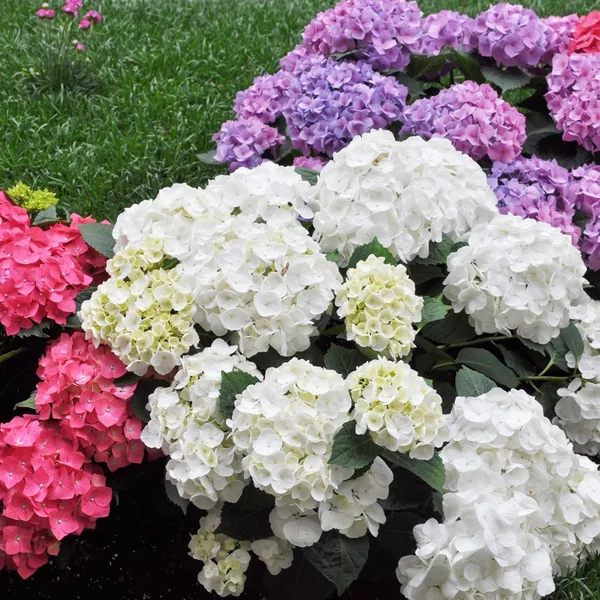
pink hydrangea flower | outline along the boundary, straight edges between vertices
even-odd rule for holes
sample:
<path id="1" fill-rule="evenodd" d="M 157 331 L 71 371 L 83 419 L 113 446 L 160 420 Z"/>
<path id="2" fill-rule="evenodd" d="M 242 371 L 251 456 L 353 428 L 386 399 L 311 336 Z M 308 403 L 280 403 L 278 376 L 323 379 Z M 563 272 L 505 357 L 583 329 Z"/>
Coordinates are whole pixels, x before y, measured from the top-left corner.
<path id="1" fill-rule="evenodd" d="M 78 2 L 70 0 L 63 6 L 62 10 L 64 13 L 73 15 L 73 17 L 77 17 L 79 13 L 79 9 L 83 5 Z"/>
<path id="2" fill-rule="evenodd" d="M 317 157 L 309 156 L 307 157 L 298 157 L 294 158 L 293 163 L 294 167 L 300 167 L 310 169 L 315 171 L 320 172 L 327 163 L 328 159 L 321 157 Z"/>
<path id="3" fill-rule="evenodd" d="M 51 9 L 47 8 L 41 8 L 36 12 L 36 16 L 41 19 L 46 19 L 50 20 L 54 19 L 55 15 L 55 11 Z"/>
<path id="4" fill-rule="evenodd" d="M 37 386 L 36 405 L 41 420 L 54 419 L 60 423 L 60 431 L 64 437 L 77 443 L 87 457 L 106 463 L 111 471 L 135 463 L 140 464 L 144 457 L 144 446 L 140 439 L 143 424 L 134 414 L 129 401 L 137 385 L 122 387 L 115 386 L 115 380 L 126 373 L 125 365 L 105 346 L 95 347 L 92 342 L 86 340 L 82 331 L 70 335 L 64 333 L 49 347 L 45 356 L 41 359 L 37 373 L 41 381 Z"/>
<path id="5" fill-rule="evenodd" d="M 92 25 L 92 21 L 89 20 L 84 18 L 84 19 L 81 20 L 79 24 L 79 29 L 81 30 L 85 30 L 89 29 Z"/>
<path id="6" fill-rule="evenodd" d="M 76 443 L 61 436 L 58 423 L 44 422 L 31 415 L 13 418 L 9 423 L 0 425 L 0 545 L 0 566 L 17 571 L 22 578 L 29 577 L 59 551 L 60 541 L 69 534 L 80 534 L 84 529 L 95 527 L 96 520 L 109 514 L 112 495 L 99 468 L 91 464 L 78 448 Z"/>

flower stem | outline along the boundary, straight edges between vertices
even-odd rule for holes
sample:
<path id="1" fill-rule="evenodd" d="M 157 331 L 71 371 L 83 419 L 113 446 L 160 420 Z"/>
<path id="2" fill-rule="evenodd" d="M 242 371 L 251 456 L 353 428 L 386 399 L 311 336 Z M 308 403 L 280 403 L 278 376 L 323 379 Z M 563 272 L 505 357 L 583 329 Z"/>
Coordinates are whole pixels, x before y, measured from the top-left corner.
<path id="1" fill-rule="evenodd" d="M 460 343 L 441 345 L 437 347 L 443 350 L 453 348 L 458 348 L 470 346 L 483 343 L 500 341 L 512 339 L 516 336 L 508 335 L 510 336 L 493 336 L 485 337 Z"/>
<path id="2" fill-rule="evenodd" d="M 536 376 L 529 376 L 519 377 L 519 381 L 564 381 L 570 379 L 570 376 L 545 376 L 540 375 Z"/>

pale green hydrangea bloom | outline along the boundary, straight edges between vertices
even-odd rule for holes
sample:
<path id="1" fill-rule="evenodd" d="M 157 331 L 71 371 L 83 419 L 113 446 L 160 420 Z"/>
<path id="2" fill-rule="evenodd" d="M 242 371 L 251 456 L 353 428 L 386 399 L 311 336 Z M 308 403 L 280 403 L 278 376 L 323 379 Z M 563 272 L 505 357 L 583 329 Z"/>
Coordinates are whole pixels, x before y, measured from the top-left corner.
<path id="1" fill-rule="evenodd" d="M 19 206 L 30 212 L 38 212 L 49 208 L 57 204 L 59 200 L 55 194 L 47 189 L 41 190 L 34 190 L 20 181 L 16 185 L 8 189 L 7 193 L 14 203 Z"/>

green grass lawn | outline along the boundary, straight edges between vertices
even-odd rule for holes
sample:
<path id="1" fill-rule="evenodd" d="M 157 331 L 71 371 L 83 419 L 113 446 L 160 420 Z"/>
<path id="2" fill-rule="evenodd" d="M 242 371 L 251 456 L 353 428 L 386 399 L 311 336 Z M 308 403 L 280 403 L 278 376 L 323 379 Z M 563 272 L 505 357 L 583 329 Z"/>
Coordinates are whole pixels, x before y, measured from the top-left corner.
<path id="1" fill-rule="evenodd" d="M 33 17 L 42 0 L 1 0 L 0 39 L 0 189 L 5 189 L 19 179 L 34 186 L 49 186 L 76 211 L 113 220 L 123 207 L 155 195 L 160 188 L 179 181 L 200 186 L 218 171 L 197 162 L 196 155 L 209 149 L 212 135 L 231 114 L 235 92 L 248 86 L 256 76 L 276 69 L 278 59 L 299 42 L 302 29 L 315 13 L 333 4 L 327 0 L 98 0 L 93 6 L 99 6 L 107 22 L 90 38 L 89 70 L 96 88 L 91 92 L 65 92 L 35 93 L 26 82 L 26 72 L 35 65 L 41 24 Z M 543 14 L 587 13 L 592 4 L 589 0 L 569 2 L 537 0 L 528 4 Z M 488 1 L 429 0 L 420 3 L 425 12 L 448 8 L 474 13 L 486 8 Z"/>

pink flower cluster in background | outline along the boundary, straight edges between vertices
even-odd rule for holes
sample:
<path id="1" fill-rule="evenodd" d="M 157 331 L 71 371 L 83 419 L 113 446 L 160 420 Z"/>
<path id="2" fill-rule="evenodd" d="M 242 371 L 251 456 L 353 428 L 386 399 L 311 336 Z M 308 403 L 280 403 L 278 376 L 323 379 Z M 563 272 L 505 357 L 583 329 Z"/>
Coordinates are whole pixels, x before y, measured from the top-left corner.
<path id="1" fill-rule="evenodd" d="M 80 534 L 85 528 L 94 528 L 97 519 L 108 516 L 112 495 L 99 468 L 90 464 L 74 443 L 62 437 L 57 424 L 39 421 L 35 416 L 14 417 L 9 423 L 0 425 L 0 499 L 2 506 L 0 517 L 0 566 L 17 571 L 23 578 L 27 578 L 59 551 L 60 540 L 69 534 Z"/>
<path id="2" fill-rule="evenodd" d="M 64 326 L 68 317 L 76 311 L 75 298 L 78 293 L 100 279 L 104 271 L 105 259 L 89 247 L 83 240 L 76 223 L 83 220 L 75 214 L 69 226 L 58 224 L 45 229 L 31 225 L 29 216 L 25 210 L 14 205 L 5 193 L 0 192 L 0 299 L 0 322 L 5 328 L 8 335 L 14 335 L 22 329 L 29 329 L 46 318 Z M 85 222 L 94 222 L 88 218 Z"/>
<path id="3" fill-rule="evenodd" d="M 526 138 L 526 120 L 524 115 L 498 96 L 497 92 L 487 84 L 479 85 L 471 80 L 451 87 L 430 98 L 419 99 L 405 109 L 403 114 L 404 126 L 402 133 L 421 136 L 427 139 L 433 137 L 441 137 L 449 139 L 457 149 L 478 161 L 488 155 L 489 159 L 512 163 L 521 152 Z"/>
<path id="4" fill-rule="evenodd" d="M 48 349 L 45 356 L 40 360 L 37 374 L 41 381 L 37 387 L 36 406 L 41 420 L 56 419 L 60 424 L 60 432 L 66 439 L 76 442 L 87 456 L 97 462 L 106 463 L 111 471 L 133 464 L 140 464 L 144 457 L 144 445 L 140 440 L 143 423 L 134 414 L 129 401 L 136 388 L 136 384 L 120 388 L 113 382 L 127 372 L 124 364 L 105 346 L 95 347 L 92 342 L 86 340 L 82 331 L 70 335 L 63 333 Z"/>
<path id="5" fill-rule="evenodd" d="M 88 10 L 82 17 L 78 24 L 78 29 L 83 31 L 88 30 L 94 25 L 103 23 L 103 16 L 97 10 Z M 70 16 L 74 19 L 79 18 L 80 14 L 83 10 L 84 4 L 84 0 L 67 0 L 62 7 L 62 13 Z M 54 20 L 57 15 L 57 11 L 53 9 L 45 2 L 40 9 L 36 12 L 36 16 L 40 19 Z M 85 45 L 77 40 L 73 40 L 73 46 L 75 50 L 81 52 L 86 49 Z"/>

